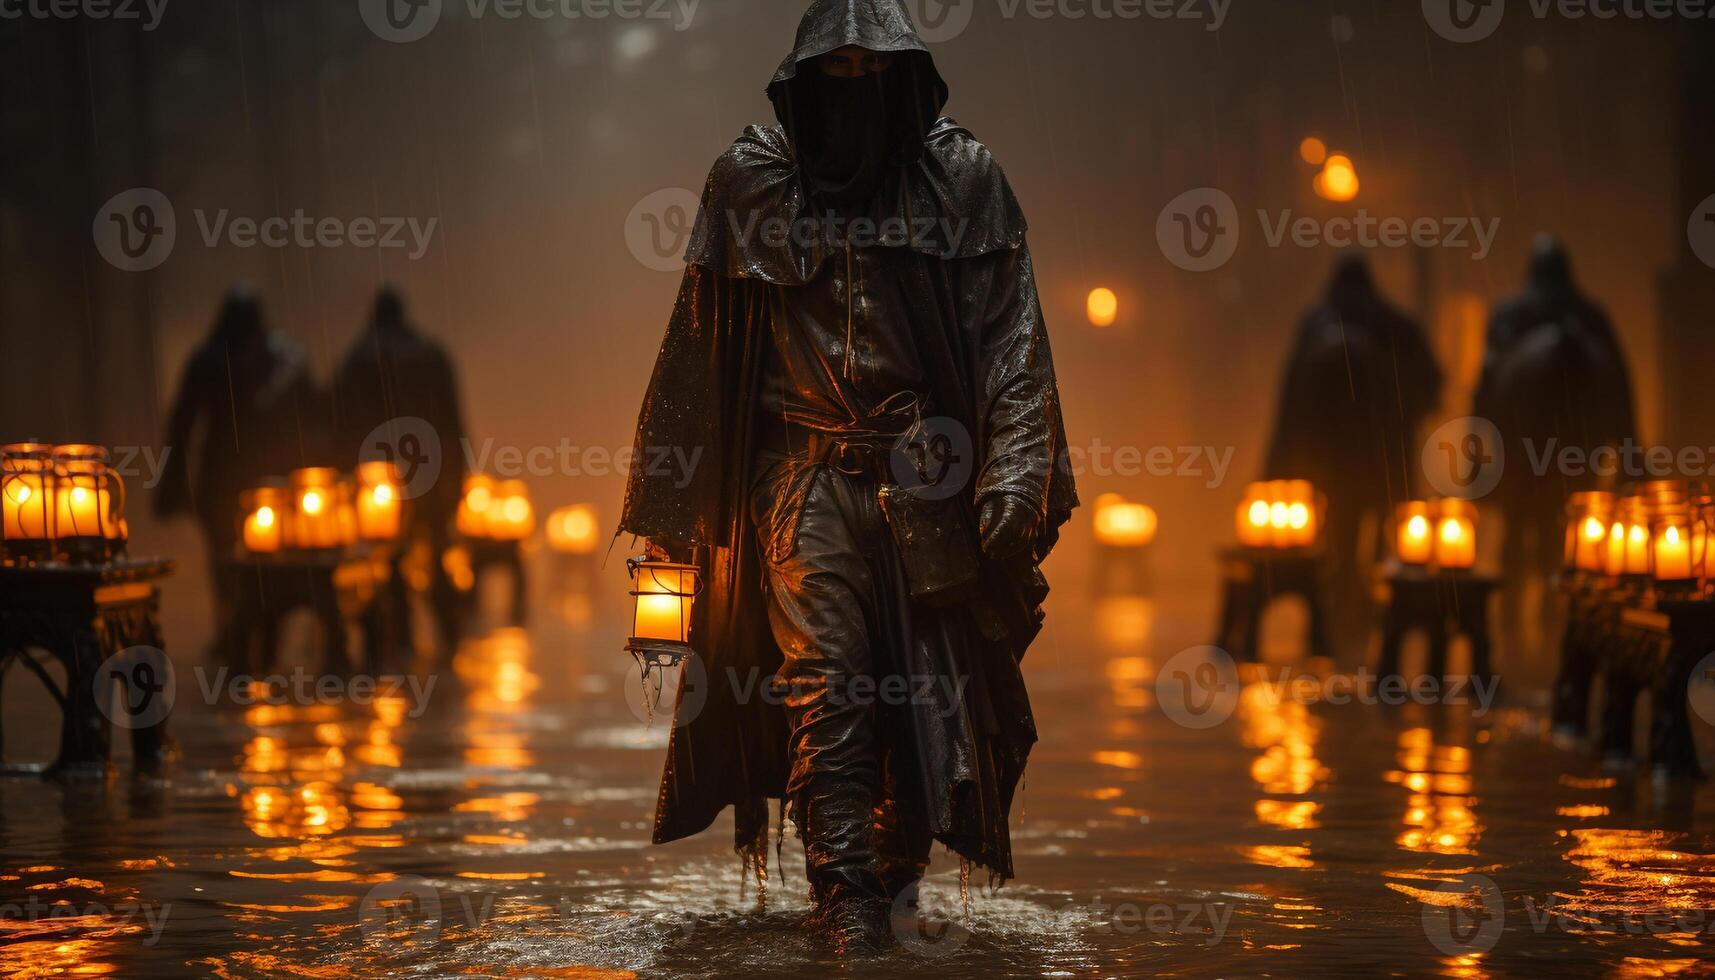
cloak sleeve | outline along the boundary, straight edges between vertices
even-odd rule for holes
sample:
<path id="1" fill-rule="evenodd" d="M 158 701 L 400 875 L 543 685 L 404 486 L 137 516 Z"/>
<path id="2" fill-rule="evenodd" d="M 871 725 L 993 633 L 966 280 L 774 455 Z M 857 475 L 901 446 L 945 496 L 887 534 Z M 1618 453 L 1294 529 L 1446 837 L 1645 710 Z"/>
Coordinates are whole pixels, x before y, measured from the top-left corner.
<path id="1" fill-rule="evenodd" d="M 982 464 L 976 483 L 977 501 L 999 494 L 1011 494 L 1028 502 L 1042 518 L 1072 510 L 1076 500 L 1070 496 L 1071 479 L 1050 479 L 1057 466 L 1065 467 L 1065 440 L 1052 359 L 1027 244 L 962 261 L 962 293 L 980 306 L 978 372 L 975 384 Z"/>
<path id="2" fill-rule="evenodd" d="M 744 388 L 734 381 L 749 374 L 745 360 L 751 325 L 760 321 L 765 301 L 756 284 L 692 264 L 687 267 L 640 414 L 621 527 L 623 532 L 690 545 L 724 544 L 735 521 L 735 476 L 743 461 L 739 420 L 747 417 L 738 401 Z"/>

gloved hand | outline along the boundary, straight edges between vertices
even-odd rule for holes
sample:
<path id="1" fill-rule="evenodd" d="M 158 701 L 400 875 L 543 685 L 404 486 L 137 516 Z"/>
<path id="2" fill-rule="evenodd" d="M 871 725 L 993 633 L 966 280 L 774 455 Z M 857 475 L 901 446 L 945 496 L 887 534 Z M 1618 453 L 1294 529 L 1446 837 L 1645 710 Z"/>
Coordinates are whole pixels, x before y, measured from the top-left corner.
<path id="1" fill-rule="evenodd" d="M 652 539 L 647 540 L 645 548 L 645 557 L 652 561 L 664 561 L 684 563 L 689 561 L 691 548 L 682 542 L 671 539 Z"/>
<path id="2" fill-rule="evenodd" d="M 986 555 L 994 559 L 1011 557 L 1030 545 L 1035 539 L 1040 518 L 1023 498 L 1010 494 L 996 494 L 983 501 L 980 510 L 980 531 L 982 547 Z"/>

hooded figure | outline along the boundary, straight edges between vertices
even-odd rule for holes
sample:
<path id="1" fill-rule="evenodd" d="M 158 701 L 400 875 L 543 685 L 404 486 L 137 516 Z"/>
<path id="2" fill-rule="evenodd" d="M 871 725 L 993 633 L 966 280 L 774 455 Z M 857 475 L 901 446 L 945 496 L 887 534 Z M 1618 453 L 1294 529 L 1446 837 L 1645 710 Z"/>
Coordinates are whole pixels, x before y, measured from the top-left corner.
<path id="1" fill-rule="evenodd" d="M 1326 534 L 1336 613 L 1350 612 L 1361 599 L 1362 571 L 1374 557 L 1372 543 L 1359 541 L 1360 526 L 1366 513 L 1385 523 L 1396 504 L 1412 495 L 1410 479 L 1419 452 L 1418 429 L 1438 404 L 1444 378 L 1420 326 L 1382 298 L 1362 255 L 1342 256 L 1323 300 L 1304 316 L 1286 371 L 1265 473 L 1269 479 L 1309 479 L 1327 498 Z"/>
<path id="2" fill-rule="evenodd" d="M 335 375 L 335 393 L 342 455 L 351 460 L 385 458 L 396 446 L 365 445 L 366 437 L 392 422 L 419 418 L 435 431 L 440 446 L 439 475 L 426 491 L 411 500 L 409 536 L 429 542 L 433 554 L 431 600 L 439 623 L 445 655 L 456 645 L 456 591 L 439 559 L 449 545 L 450 527 L 456 514 L 465 477 L 464 426 L 456 373 L 452 360 L 438 343 L 421 332 L 408 320 L 402 296 L 393 288 L 384 286 L 378 293 L 370 323 L 353 344 Z M 411 469 L 419 460 L 395 460 L 407 485 L 411 482 Z M 394 594 L 389 600 L 402 606 L 404 597 Z M 401 583 L 403 577 L 395 575 L 391 581 Z"/>
<path id="3" fill-rule="evenodd" d="M 228 292 L 212 330 L 187 363 L 170 415 L 165 444 L 174 448 L 155 500 L 155 510 L 162 518 L 191 513 L 203 529 L 218 593 L 224 592 L 225 576 L 218 564 L 233 557 L 239 534 L 239 495 L 304 463 L 304 458 L 325 440 L 320 424 L 321 398 L 308 373 L 307 355 L 292 340 L 267 327 L 258 296 L 242 285 Z"/>
<path id="4" fill-rule="evenodd" d="M 804 16 L 796 46 L 768 87 L 780 125 L 749 127 L 711 169 L 679 297 L 644 401 L 621 528 L 703 568 L 706 590 L 694 607 L 692 634 L 699 699 L 681 694 L 659 796 L 653 839 L 661 844 L 705 830 L 728 805 L 736 808 L 737 848 L 751 860 L 765 856 L 768 798 L 781 798 L 804 838 L 818 921 L 842 949 L 879 939 L 890 901 L 916 886 L 935 840 L 1002 881 L 1013 873 L 1007 815 L 1036 733 L 1019 664 L 1040 626 L 1047 586 L 1038 569 L 1077 502 L 1065 455 L 1058 391 L 1019 207 L 990 151 L 940 111 L 948 91 L 900 0 L 817 0 Z"/>
<path id="5" fill-rule="evenodd" d="M 1497 494 L 1506 522 L 1506 567 L 1549 573 L 1561 562 L 1563 511 L 1568 494 L 1581 490 L 1601 489 L 1602 477 L 1593 474 L 1577 480 L 1552 470 L 1539 476 L 1529 463 L 1551 447 L 1617 448 L 1637 439 L 1632 388 L 1624 355 L 1607 314 L 1577 289 L 1567 253 L 1554 238 L 1544 235 L 1535 242 L 1526 290 L 1497 308 L 1489 324 L 1483 375 L 1474 400 L 1474 414 L 1492 421 L 1505 436 L 1507 462 Z"/>
<path id="6" fill-rule="evenodd" d="M 243 285 L 229 291 L 209 335 L 190 357 L 180 381 L 164 439 L 171 452 L 154 502 L 156 515 L 165 518 L 189 514 L 202 527 L 215 606 L 217 656 L 232 656 L 236 651 L 234 579 L 226 565 L 238 556 L 241 494 L 306 463 L 325 443 L 325 397 L 309 376 L 307 354 L 287 337 L 267 326 L 258 296 Z"/>

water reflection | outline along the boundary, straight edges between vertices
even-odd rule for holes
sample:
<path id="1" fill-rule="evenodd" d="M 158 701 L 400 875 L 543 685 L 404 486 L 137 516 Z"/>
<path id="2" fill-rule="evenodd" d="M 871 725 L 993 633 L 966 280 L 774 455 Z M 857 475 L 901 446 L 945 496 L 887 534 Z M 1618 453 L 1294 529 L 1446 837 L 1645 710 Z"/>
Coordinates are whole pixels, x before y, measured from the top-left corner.
<path id="1" fill-rule="evenodd" d="M 1412 727 L 1398 733 L 1396 750 L 1397 768 L 1386 773 L 1385 780 L 1403 786 L 1408 792 L 1402 823 L 1404 828 L 1395 839 L 1398 846 L 1407 851 L 1448 855 L 1473 855 L 1483 829 L 1476 816 L 1477 798 L 1472 794 L 1471 751 L 1467 745 L 1438 742 L 1435 733 L 1426 727 Z"/>

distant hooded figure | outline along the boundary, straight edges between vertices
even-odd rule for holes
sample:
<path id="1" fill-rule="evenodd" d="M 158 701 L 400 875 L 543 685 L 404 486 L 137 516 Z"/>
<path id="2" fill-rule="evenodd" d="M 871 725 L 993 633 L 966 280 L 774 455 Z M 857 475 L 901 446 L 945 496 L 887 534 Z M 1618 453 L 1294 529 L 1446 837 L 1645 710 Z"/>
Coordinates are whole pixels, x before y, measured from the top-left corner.
<path id="1" fill-rule="evenodd" d="M 411 533 L 428 542 L 434 554 L 431 594 L 445 644 L 454 643 L 455 626 L 451 614 L 456 593 L 439 559 L 448 544 L 466 476 L 465 429 L 455 365 L 442 346 L 412 325 L 400 293 L 386 285 L 377 294 L 369 324 L 356 339 L 336 372 L 334 391 L 340 445 L 347 460 L 391 459 L 408 489 L 416 489 L 415 466 L 438 465 L 438 477 L 410 501 Z M 439 445 L 438 460 L 408 458 L 413 450 L 406 440 L 414 437 L 423 442 L 416 428 L 424 423 L 433 430 Z"/>
<path id="2" fill-rule="evenodd" d="M 217 595 L 224 595 L 226 578 L 219 564 L 234 557 L 239 533 L 240 494 L 306 463 L 305 458 L 324 438 L 314 420 L 319 420 L 320 394 L 309 376 L 307 358 L 301 347 L 266 325 L 259 298 L 246 287 L 237 287 L 228 294 L 210 335 L 192 354 L 181 379 L 167 429 L 168 466 L 154 501 L 157 514 L 163 517 L 191 514 L 203 528 Z"/>
<path id="3" fill-rule="evenodd" d="M 1601 447 L 1621 447 L 1637 438 L 1632 387 L 1624 354 L 1607 314 L 1577 289 L 1566 250 L 1551 236 L 1540 236 L 1534 247 L 1526 289 L 1496 309 L 1489 325 L 1483 374 L 1474 402 L 1474 413 L 1493 422 L 1505 438 L 1506 461 L 1497 497 L 1505 515 L 1507 568 L 1547 573 L 1560 562 L 1564 503 L 1571 492 L 1604 487 L 1604 478 L 1594 473 L 1569 476 L 1552 467 L 1539 475 L 1531 464 L 1570 446 L 1590 453 Z"/>
<path id="4" fill-rule="evenodd" d="M 780 125 L 749 127 L 711 169 L 683 280 L 642 411 L 621 529 L 650 539 L 651 551 L 698 562 L 708 585 L 695 607 L 692 637 L 708 696 L 679 702 L 659 798 L 653 839 L 662 844 L 705 830 L 728 805 L 736 808 L 737 848 L 752 860 L 766 854 L 768 797 L 783 799 L 804 839 L 817 923 L 840 950 L 868 948 L 886 938 L 888 903 L 917 886 L 936 840 L 1001 881 L 1013 874 L 1007 814 L 1036 734 L 1019 664 L 1040 626 L 1047 587 L 1038 568 L 1076 504 L 1049 345 L 1018 204 L 990 150 L 940 112 L 949 92 L 900 0 L 816 0 L 803 17 L 795 48 L 768 86 Z M 701 461 L 693 467 L 650 466 L 666 449 Z"/>
<path id="5" fill-rule="evenodd" d="M 1381 523 L 1391 517 L 1394 505 L 1413 496 L 1412 477 L 1420 452 L 1419 429 L 1438 404 L 1444 377 L 1420 325 L 1394 308 L 1377 290 L 1365 258 L 1356 254 L 1341 257 L 1325 296 L 1303 319 L 1285 373 L 1265 473 L 1271 479 L 1309 479 L 1327 498 L 1327 543 L 1341 604 L 1349 606 L 1358 587 L 1370 543 L 1359 541 L 1361 523 L 1367 513 Z"/>

